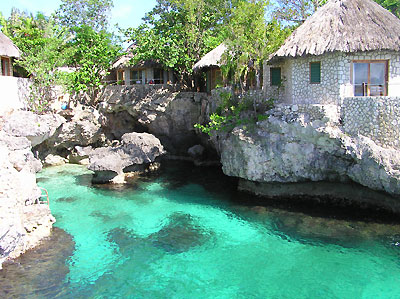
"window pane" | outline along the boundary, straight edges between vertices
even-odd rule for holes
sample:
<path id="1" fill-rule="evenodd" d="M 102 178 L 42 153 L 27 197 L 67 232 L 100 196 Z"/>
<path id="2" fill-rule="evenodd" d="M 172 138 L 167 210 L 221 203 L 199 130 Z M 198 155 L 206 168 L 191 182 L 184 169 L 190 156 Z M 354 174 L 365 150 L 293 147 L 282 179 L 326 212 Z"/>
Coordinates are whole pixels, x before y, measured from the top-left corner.
<path id="1" fill-rule="evenodd" d="M 320 83 L 321 81 L 321 63 L 319 62 L 313 62 L 311 63 L 310 64 L 310 83 Z"/>
<path id="2" fill-rule="evenodd" d="M 354 96 L 365 96 L 365 88 L 364 84 L 357 84 L 359 85 L 354 85 Z"/>
<path id="3" fill-rule="evenodd" d="M 384 85 L 385 83 L 385 71 L 386 67 L 385 63 L 371 63 L 370 68 L 370 78 L 371 82 L 370 83 L 374 85 Z"/>
<path id="4" fill-rule="evenodd" d="M 280 85 L 281 81 L 281 68 L 271 68 L 270 71 L 270 80 L 271 86 L 276 86 Z"/>
<path id="5" fill-rule="evenodd" d="M 368 63 L 354 63 L 353 67 L 354 79 L 354 84 L 357 84 L 368 83 Z"/>

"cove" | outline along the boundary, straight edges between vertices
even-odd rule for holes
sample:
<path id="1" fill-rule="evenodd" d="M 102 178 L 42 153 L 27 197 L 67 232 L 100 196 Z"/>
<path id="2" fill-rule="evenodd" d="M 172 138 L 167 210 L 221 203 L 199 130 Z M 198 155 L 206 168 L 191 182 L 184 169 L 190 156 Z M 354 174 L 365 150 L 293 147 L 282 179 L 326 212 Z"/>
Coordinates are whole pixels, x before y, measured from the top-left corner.
<path id="1" fill-rule="evenodd" d="M 332 216 L 322 217 L 288 209 L 253 204 L 246 194 L 237 192 L 232 181 L 220 174 L 218 169 L 196 168 L 183 164 L 169 164 L 156 175 L 140 177 L 127 187 L 91 186 L 91 173 L 81 166 L 74 165 L 46 168 L 39 174 L 38 183 L 49 191 L 52 211 L 57 220 L 52 236 L 43 245 L 4 267 L 0 274 L 0 297 L 45 298 L 339 298 L 397 298 L 400 293 L 400 226 L 396 224 L 360 221 Z"/>

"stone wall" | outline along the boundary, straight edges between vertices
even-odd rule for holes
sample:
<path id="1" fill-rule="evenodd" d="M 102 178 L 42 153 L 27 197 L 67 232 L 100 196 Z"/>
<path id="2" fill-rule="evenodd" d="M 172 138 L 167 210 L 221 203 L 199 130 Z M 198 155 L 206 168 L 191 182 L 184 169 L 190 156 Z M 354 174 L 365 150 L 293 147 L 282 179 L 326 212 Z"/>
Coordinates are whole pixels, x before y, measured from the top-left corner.
<path id="1" fill-rule="evenodd" d="M 385 147 L 400 147 L 400 97 L 352 97 L 348 98 L 344 98 L 341 111 L 341 116 L 343 123 L 344 132 L 352 136 L 361 135 L 371 138 L 374 141 L 379 145 Z"/>
<path id="2" fill-rule="evenodd" d="M 265 65 L 264 70 L 264 90 L 268 98 L 269 97 L 277 98 L 282 102 L 290 104 L 335 104 L 340 105 L 344 97 L 349 97 L 353 96 L 353 87 L 351 83 L 351 69 L 353 60 L 389 60 L 388 96 L 400 96 L 400 54 L 396 52 L 386 51 L 376 52 L 342 53 L 331 53 L 319 56 L 311 56 L 285 59 L 272 65 Z M 280 88 L 278 95 L 276 87 L 270 85 L 270 67 L 282 67 L 283 88 Z M 310 62 L 321 62 L 321 84 L 310 84 Z"/>
<path id="3" fill-rule="evenodd" d="M 8 76 L 0 76 L 0 89 L 2 93 L 0 97 L 0 115 L 3 115 L 14 110 L 26 108 L 27 99 L 30 91 L 29 88 L 29 79 L 24 78 L 20 78 Z"/>

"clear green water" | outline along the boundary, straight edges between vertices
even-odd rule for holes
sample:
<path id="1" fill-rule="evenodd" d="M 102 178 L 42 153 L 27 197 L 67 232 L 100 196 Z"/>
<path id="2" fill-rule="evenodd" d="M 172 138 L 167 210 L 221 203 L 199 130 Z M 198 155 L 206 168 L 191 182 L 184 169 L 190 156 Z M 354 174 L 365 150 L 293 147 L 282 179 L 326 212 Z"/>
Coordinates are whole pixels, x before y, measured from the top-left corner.
<path id="1" fill-rule="evenodd" d="M 34 285 L 25 293 L 26 297 L 107 298 L 400 298 L 400 249 L 397 243 L 399 226 L 374 224 L 318 218 L 276 209 L 243 205 L 231 200 L 235 194 L 225 182 L 218 183 L 212 173 L 205 173 L 200 185 L 194 183 L 187 177 L 188 169 L 176 176 L 180 168 L 173 169 L 153 178 L 140 180 L 132 187 L 119 190 L 98 189 L 89 185 L 90 175 L 80 166 L 64 166 L 45 169 L 40 175 L 40 185 L 48 189 L 51 199 L 51 209 L 57 220 L 56 225 L 71 235 L 76 244 L 72 255 L 64 260 L 69 269 L 56 285 L 35 289 Z"/>

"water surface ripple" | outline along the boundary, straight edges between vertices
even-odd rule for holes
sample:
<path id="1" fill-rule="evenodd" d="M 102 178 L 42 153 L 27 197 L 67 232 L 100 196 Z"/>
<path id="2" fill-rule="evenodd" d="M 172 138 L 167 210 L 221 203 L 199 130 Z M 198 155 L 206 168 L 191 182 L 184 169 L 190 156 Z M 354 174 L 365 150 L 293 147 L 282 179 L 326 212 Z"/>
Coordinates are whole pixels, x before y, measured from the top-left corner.
<path id="1" fill-rule="evenodd" d="M 400 293 L 400 225 L 350 220 L 338 220 L 331 217 L 318 217 L 278 208 L 244 204 L 232 183 L 214 170 L 195 171 L 190 167 L 172 165 L 156 176 L 140 178 L 129 187 L 112 188 L 90 186 L 90 172 L 79 166 L 70 165 L 45 169 L 40 175 L 39 184 L 48 189 L 51 200 L 51 209 L 57 220 L 57 228 L 47 242 L 4 268 L 0 273 L 0 298 L 11 298 L 398 298 Z"/>

